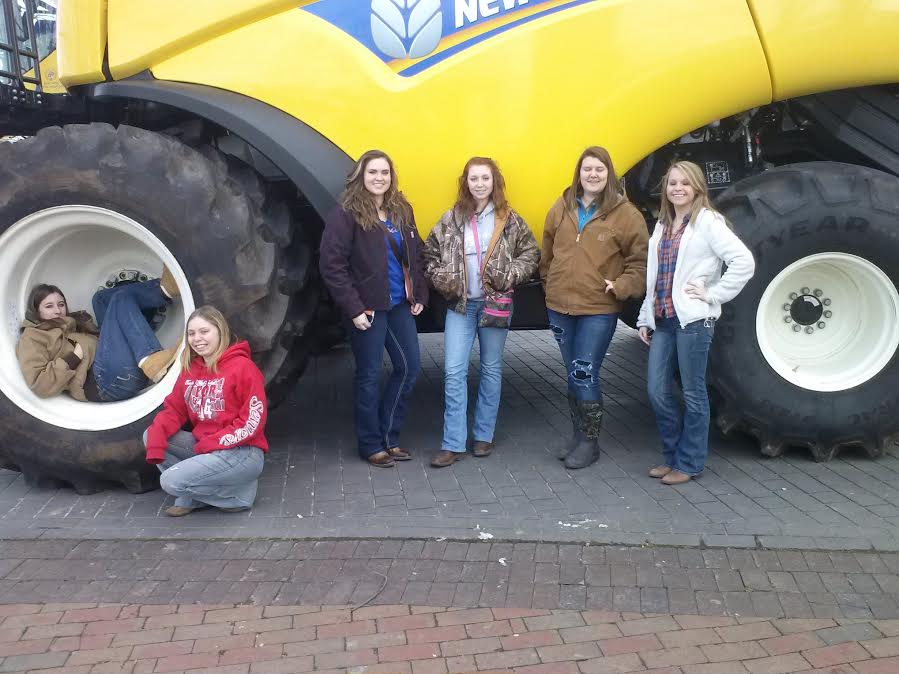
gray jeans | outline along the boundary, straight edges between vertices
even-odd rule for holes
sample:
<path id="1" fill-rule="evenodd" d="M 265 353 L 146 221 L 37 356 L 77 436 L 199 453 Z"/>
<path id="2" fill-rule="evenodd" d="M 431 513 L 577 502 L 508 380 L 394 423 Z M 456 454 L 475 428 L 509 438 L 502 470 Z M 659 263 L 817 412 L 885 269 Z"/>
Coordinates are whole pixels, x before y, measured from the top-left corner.
<path id="1" fill-rule="evenodd" d="M 164 461 L 157 466 L 161 472 L 160 485 L 165 492 L 175 497 L 175 506 L 196 507 L 202 504 L 223 508 L 252 507 L 257 491 L 258 478 L 263 469 L 264 453 L 258 447 L 246 446 L 200 454 L 194 454 L 195 439 L 190 432 L 180 431 L 169 440 Z"/>

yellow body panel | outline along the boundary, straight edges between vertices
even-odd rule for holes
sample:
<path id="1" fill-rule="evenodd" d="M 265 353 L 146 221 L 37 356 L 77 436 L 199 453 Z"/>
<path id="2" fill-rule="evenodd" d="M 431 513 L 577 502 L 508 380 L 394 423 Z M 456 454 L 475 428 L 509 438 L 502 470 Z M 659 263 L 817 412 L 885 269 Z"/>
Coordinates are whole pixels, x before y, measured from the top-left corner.
<path id="1" fill-rule="evenodd" d="M 109 67 L 114 78 L 118 79 L 132 75 L 147 69 L 163 58 L 270 15 L 309 3 L 295 0 L 188 0 L 109 0 Z"/>
<path id="2" fill-rule="evenodd" d="M 780 100 L 812 93 L 867 85 L 899 82 L 899 2 L 893 0 L 748 0 L 755 18 L 771 69 L 775 100 Z"/>
<path id="3" fill-rule="evenodd" d="M 415 207 L 422 231 L 427 231 L 453 200 L 458 174 L 469 155 L 482 154 L 497 159 L 506 177 L 511 199 L 538 235 L 549 206 L 569 181 L 576 158 L 586 144 L 608 145 L 621 171 L 665 142 L 721 116 L 771 101 L 769 71 L 745 0 L 699 0 L 682 5 L 663 0 L 604 0 L 584 3 L 535 20 L 478 43 L 416 75 L 403 78 L 369 50 L 332 25 L 304 11 L 293 9 L 235 30 L 153 66 L 156 78 L 214 85 L 270 103 L 310 125 L 353 157 L 372 147 L 381 147 L 395 158 L 403 187 Z"/>
<path id="4" fill-rule="evenodd" d="M 899 81 L 899 0 L 694 0 L 682 3 L 659 0 L 426 0 L 416 6 L 443 7 L 444 26 L 438 40 L 416 54 L 409 38 L 396 55 L 376 39 L 371 0 L 129 0 L 108 0 L 109 66 L 115 79 L 150 69 L 156 78 L 215 86 L 268 103 L 305 122 L 352 157 L 371 147 L 382 147 L 396 159 L 403 188 L 414 204 L 424 232 L 452 201 L 459 170 L 469 155 L 482 154 L 496 158 L 505 172 L 512 201 L 538 234 L 548 207 L 569 181 L 576 156 L 589 143 L 609 146 L 620 173 L 663 144 L 713 120 L 779 99 L 811 92 Z M 60 73 L 65 85 L 101 80 L 103 0 L 62 0 L 60 16 Z"/>
<path id="5" fill-rule="evenodd" d="M 57 16 L 57 46 L 58 74 L 59 81 L 67 87 L 101 81 L 104 79 L 102 67 L 107 37 L 107 0 L 63 0 L 59 5 Z"/>

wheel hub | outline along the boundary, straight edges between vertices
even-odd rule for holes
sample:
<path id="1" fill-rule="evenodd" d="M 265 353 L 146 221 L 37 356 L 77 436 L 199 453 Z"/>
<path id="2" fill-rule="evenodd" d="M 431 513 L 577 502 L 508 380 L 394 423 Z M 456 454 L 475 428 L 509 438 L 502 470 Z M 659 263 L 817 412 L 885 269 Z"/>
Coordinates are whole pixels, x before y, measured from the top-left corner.
<path id="1" fill-rule="evenodd" d="M 797 333 L 814 334 L 815 329 L 824 329 L 827 325 L 826 319 L 830 319 L 834 313 L 828 308 L 833 303 L 829 297 L 824 297 L 824 292 L 817 288 L 812 291 L 807 287 L 803 287 L 799 292 L 789 292 L 789 301 L 783 305 L 784 317 L 784 322 L 792 325 L 792 330 Z"/>

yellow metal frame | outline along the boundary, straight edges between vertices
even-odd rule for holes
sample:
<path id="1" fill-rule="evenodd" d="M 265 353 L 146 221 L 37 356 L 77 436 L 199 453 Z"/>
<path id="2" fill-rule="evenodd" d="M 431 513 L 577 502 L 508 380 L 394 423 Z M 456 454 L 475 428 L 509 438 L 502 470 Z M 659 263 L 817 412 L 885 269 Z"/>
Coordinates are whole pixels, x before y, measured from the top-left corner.
<path id="1" fill-rule="evenodd" d="M 538 235 L 548 207 L 568 182 L 579 150 L 592 143 L 609 147 L 620 173 L 665 143 L 710 121 L 791 95 L 899 80 L 899 0 L 829 0 L 810 3 L 787 0 L 693 0 L 687 4 L 662 0 L 538 0 L 530 7 L 508 0 L 488 0 L 487 6 L 514 8 L 443 39 L 437 49 L 451 55 L 409 75 L 422 58 L 387 59 L 337 25 L 312 13 L 316 3 L 285 0 L 156 0 L 109 0 L 106 22 L 94 20 L 100 0 L 63 0 L 63 7 L 88 7 L 80 23 L 89 27 L 87 40 L 70 40 L 77 22 L 70 13 L 60 36 L 60 72 L 66 86 L 103 79 L 97 72 L 101 26 L 109 32 L 108 64 L 115 79 L 149 69 L 156 78 L 215 86 L 263 101 L 303 121 L 354 158 L 370 147 L 380 147 L 395 157 L 404 190 L 414 204 L 423 232 L 452 201 L 460 168 L 474 154 L 494 156 L 505 173 L 511 199 Z M 368 0 L 355 0 L 360 12 L 368 12 Z"/>

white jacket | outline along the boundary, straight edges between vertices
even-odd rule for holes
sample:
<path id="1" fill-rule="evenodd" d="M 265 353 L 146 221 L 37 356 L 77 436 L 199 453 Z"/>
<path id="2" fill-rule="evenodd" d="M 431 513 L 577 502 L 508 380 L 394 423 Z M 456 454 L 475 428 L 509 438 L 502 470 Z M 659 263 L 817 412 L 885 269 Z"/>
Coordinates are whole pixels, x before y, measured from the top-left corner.
<path id="1" fill-rule="evenodd" d="M 736 297 L 753 275 L 755 265 L 751 252 L 728 226 L 720 213 L 703 208 L 697 216 L 695 222 L 687 225 L 680 242 L 673 281 L 672 296 L 675 311 L 682 328 L 694 321 L 720 317 L 722 304 Z M 655 315 L 656 285 L 658 274 L 658 256 L 659 244 L 664 232 L 664 226 L 658 222 L 648 244 L 647 275 L 647 292 L 638 317 L 637 326 L 655 329 Z M 706 288 L 706 300 L 693 299 L 683 291 L 688 281 L 702 281 Z M 727 272 L 722 276 L 722 262 L 727 264 Z"/>

